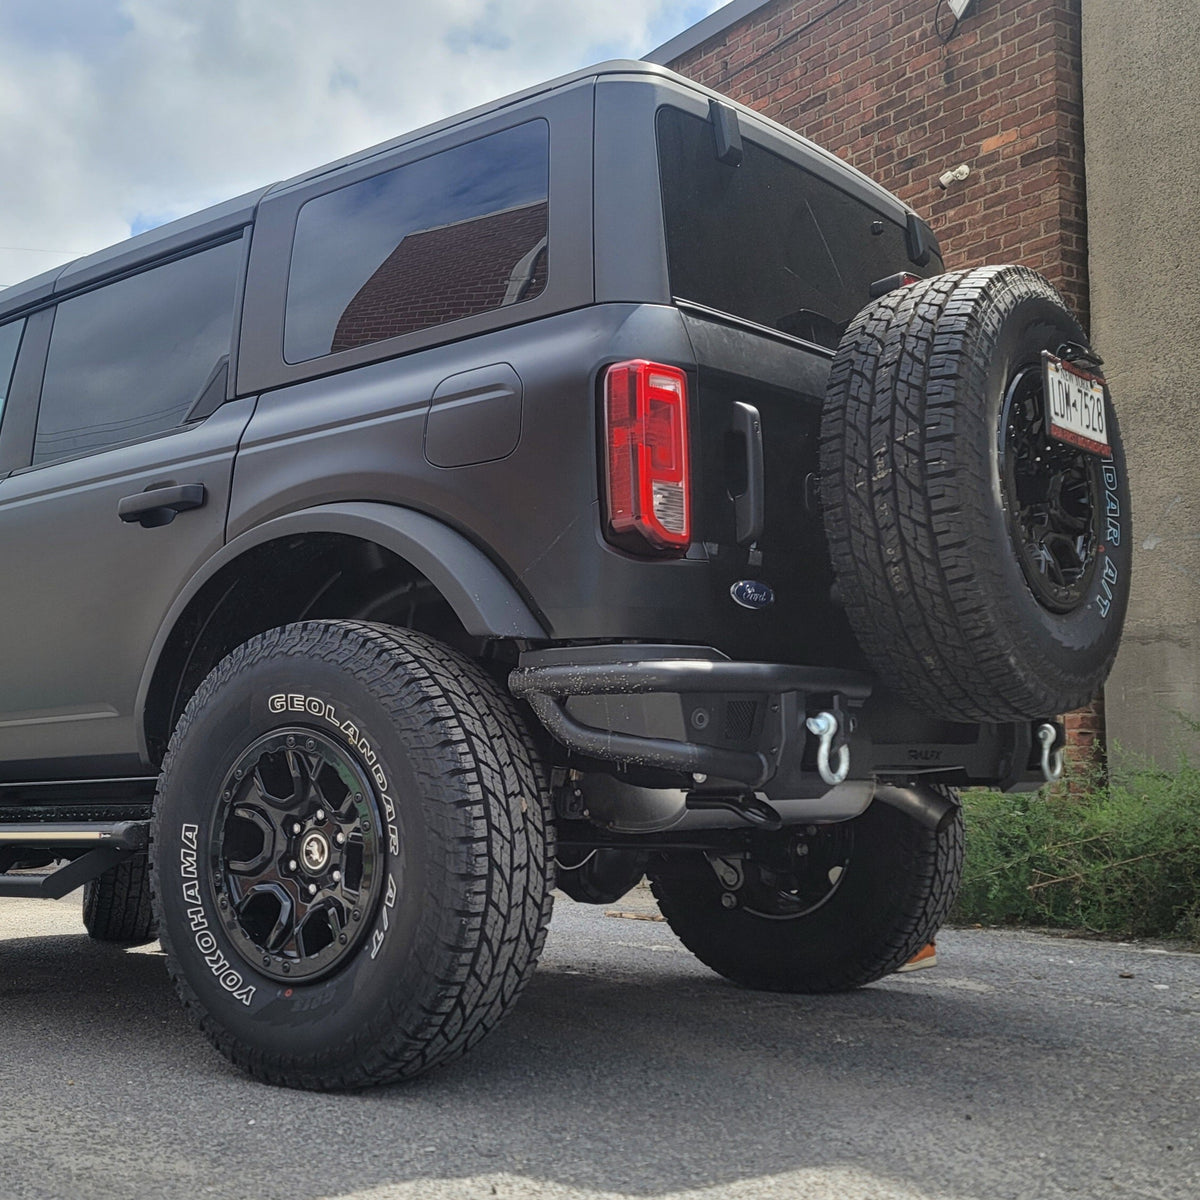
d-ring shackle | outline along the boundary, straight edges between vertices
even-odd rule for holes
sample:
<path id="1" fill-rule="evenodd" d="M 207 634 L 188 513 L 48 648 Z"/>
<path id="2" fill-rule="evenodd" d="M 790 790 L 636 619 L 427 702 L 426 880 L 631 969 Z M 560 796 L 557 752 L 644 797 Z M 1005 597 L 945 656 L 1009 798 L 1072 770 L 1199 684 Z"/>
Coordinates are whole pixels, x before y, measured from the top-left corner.
<path id="1" fill-rule="evenodd" d="M 806 728 L 820 739 L 818 747 L 817 758 L 818 771 L 823 781 L 832 786 L 842 783 L 848 776 L 850 761 L 849 747 L 843 743 L 836 751 L 836 768 L 830 769 L 830 753 L 834 739 L 839 731 L 839 724 L 835 715 L 827 711 L 823 711 L 806 721 Z"/>
<path id="2" fill-rule="evenodd" d="M 1037 726 L 1036 735 L 1041 745 L 1041 769 L 1044 779 L 1048 782 L 1054 782 L 1062 776 L 1064 764 L 1063 747 L 1054 748 L 1058 735 L 1056 727 L 1048 722 Z"/>

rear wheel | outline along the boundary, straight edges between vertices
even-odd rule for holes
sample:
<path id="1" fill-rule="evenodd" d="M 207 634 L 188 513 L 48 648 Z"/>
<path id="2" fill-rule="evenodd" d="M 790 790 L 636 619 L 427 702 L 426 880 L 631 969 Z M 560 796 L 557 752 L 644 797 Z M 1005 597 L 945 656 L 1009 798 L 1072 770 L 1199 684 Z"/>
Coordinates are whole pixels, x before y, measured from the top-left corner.
<path id="1" fill-rule="evenodd" d="M 145 853 L 140 853 L 121 862 L 85 884 L 83 896 L 83 921 L 89 936 L 98 941 L 129 945 L 141 945 L 152 941 L 157 937 L 152 908 L 148 858 Z"/>
<path id="2" fill-rule="evenodd" d="M 931 940 L 947 915 L 958 891 L 963 859 L 962 816 L 957 803 L 936 832 L 896 809 L 877 801 L 855 820 L 819 828 L 815 834 L 791 829 L 760 838 L 749 858 L 709 861 L 702 856 L 650 877 L 661 912 L 684 945 L 713 970 L 748 988 L 799 993 L 835 992 L 857 988 L 895 971 Z"/>
<path id="3" fill-rule="evenodd" d="M 412 1076 L 463 1053 L 508 1013 L 537 962 L 549 917 L 553 849 L 545 771 L 514 704 L 476 664 L 429 637 L 377 625 L 329 621 L 287 626 L 252 639 L 220 663 L 191 700 L 173 736 L 161 778 L 152 832 L 157 904 L 164 948 L 178 991 L 209 1037 L 233 1062 L 268 1082 L 317 1089 L 353 1087 Z"/>

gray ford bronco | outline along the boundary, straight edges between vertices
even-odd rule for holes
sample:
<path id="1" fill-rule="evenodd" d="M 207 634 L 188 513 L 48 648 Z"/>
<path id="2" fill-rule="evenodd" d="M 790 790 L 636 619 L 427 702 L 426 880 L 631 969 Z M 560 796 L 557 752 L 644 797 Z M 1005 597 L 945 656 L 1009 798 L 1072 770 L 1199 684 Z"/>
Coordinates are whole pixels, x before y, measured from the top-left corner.
<path id="1" fill-rule="evenodd" d="M 511 1009 L 540 956 L 555 885 L 578 902 L 611 903 L 647 876 L 670 927 L 703 962 L 742 986 L 804 993 L 858 988 L 894 970 L 931 938 L 953 902 L 963 854 L 957 785 L 1035 786 L 1061 769 L 1061 713 L 1093 697 L 1115 655 L 1129 587 L 1129 505 L 1119 435 L 1098 360 L 1052 286 L 1017 265 L 944 273 L 937 241 L 920 217 L 853 168 L 771 121 L 658 67 L 617 61 L 571 75 L 162 227 L 0 293 L 0 536 L 6 573 L 0 634 L 0 896 L 59 897 L 83 885 L 85 925 L 94 939 L 131 945 L 160 937 L 181 999 L 220 1051 L 261 1080 L 332 1089 L 410 1077 L 467 1050 Z"/>

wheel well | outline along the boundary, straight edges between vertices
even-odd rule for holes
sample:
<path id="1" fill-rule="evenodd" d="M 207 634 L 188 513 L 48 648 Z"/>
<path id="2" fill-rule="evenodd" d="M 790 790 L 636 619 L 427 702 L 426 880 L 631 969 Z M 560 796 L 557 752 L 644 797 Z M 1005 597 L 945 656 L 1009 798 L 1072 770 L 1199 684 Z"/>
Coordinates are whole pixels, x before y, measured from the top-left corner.
<path id="1" fill-rule="evenodd" d="M 407 561 L 375 543 L 342 533 L 307 533 L 284 537 L 252 548 L 216 573 L 193 597 L 171 631 L 155 669 L 147 695 L 144 718 L 148 751 L 154 764 L 161 762 L 172 729 L 186 704 L 210 670 L 237 645 L 266 630 L 304 619 L 353 619 L 379 621 L 428 633 L 477 657 L 482 649 L 481 640 L 470 636 L 440 591 Z"/>

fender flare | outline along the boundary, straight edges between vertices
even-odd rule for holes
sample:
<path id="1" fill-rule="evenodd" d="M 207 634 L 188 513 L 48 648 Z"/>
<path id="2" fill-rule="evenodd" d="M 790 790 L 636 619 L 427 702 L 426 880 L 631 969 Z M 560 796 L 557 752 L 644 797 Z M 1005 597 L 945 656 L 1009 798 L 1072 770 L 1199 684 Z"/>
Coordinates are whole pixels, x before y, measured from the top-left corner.
<path id="1" fill-rule="evenodd" d="M 164 649 L 177 623 L 199 591 L 222 570 L 252 548 L 292 535 L 308 533 L 338 533 L 373 542 L 397 555 L 431 581 L 472 636 L 537 640 L 548 636 L 539 620 L 499 568 L 467 538 L 437 519 L 411 509 L 375 502 L 345 502 L 306 508 L 263 522 L 228 542 L 199 569 L 177 595 L 156 634 L 140 680 L 135 707 L 140 753 L 147 759 L 144 707 Z"/>

